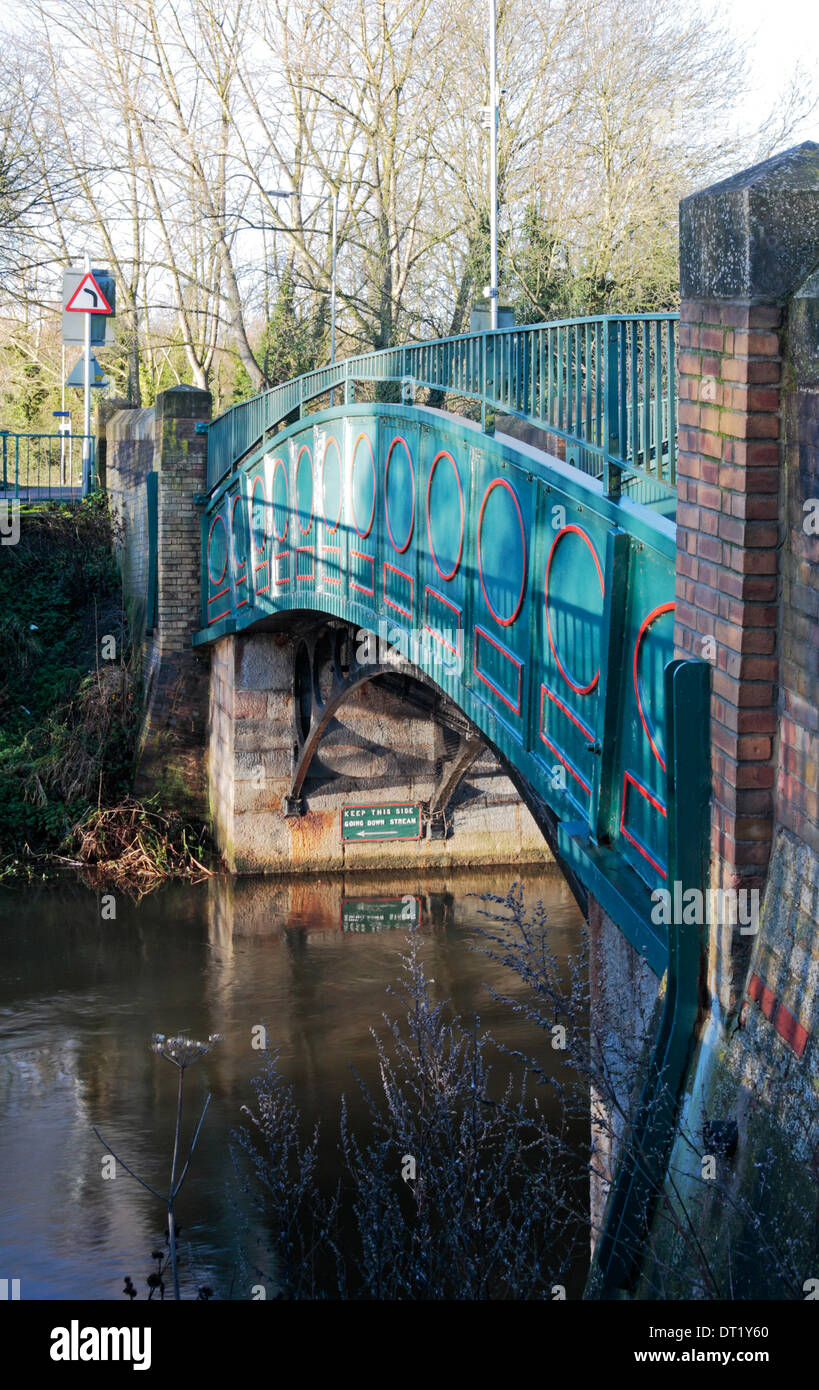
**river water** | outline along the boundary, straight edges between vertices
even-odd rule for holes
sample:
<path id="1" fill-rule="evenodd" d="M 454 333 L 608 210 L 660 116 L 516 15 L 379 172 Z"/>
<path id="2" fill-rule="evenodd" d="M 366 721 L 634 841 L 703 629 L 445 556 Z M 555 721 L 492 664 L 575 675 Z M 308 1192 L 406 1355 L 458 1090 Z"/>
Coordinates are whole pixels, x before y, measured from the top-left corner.
<path id="1" fill-rule="evenodd" d="M 361 1106 L 352 1067 L 370 1084 L 378 1084 L 371 1029 L 386 1032 L 382 1014 L 401 1012 L 387 991 L 397 978 L 406 939 L 402 908 L 419 914 L 425 964 L 436 997 L 450 999 L 458 1015 L 479 1017 L 499 1042 L 534 1055 L 554 1071 L 560 1061 L 545 1037 L 489 995 L 488 986 L 516 997 L 524 991 L 517 979 L 481 952 L 482 893 L 506 894 L 514 877 L 522 878 L 527 905 L 541 898 L 550 914 L 552 948 L 564 957 L 576 946 L 582 919 L 564 881 L 557 872 L 495 871 L 409 881 L 217 879 L 198 885 L 168 884 L 135 903 L 118 895 L 115 920 L 104 920 L 102 894 L 72 882 L 0 893 L 0 1278 L 19 1279 L 23 1299 L 120 1299 L 125 1274 L 131 1276 L 143 1297 L 152 1248 L 162 1244 L 165 1217 L 156 1200 L 123 1173 L 103 1179 L 104 1150 L 91 1130 L 95 1125 L 127 1164 L 159 1190 L 167 1184 L 176 1102 L 176 1070 L 149 1048 L 153 1033 L 224 1034 L 222 1043 L 186 1074 L 188 1131 L 209 1088 L 213 1098 L 176 1216 L 183 1228 L 183 1295 L 208 1282 L 219 1296 L 248 1296 L 236 1287 L 234 1223 L 229 1196 L 235 1178 L 227 1141 L 254 1097 L 252 1082 L 260 1067 L 259 1024 L 295 1091 L 306 1125 L 320 1124 L 334 1138 L 343 1093 L 354 1122 Z"/>

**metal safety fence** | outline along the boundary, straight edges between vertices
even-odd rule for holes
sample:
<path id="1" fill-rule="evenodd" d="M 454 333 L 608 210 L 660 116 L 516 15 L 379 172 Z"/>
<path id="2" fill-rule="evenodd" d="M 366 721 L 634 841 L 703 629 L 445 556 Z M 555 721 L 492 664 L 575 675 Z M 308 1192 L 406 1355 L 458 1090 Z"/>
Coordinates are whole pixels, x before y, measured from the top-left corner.
<path id="1" fill-rule="evenodd" d="M 93 436 L 69 434 L 22 433 L 0 430 L 0 499 L 11 499 L 23 502 L 50 501 L 75 501 L 88 494 L 94 483 L 95 441 Z"/>

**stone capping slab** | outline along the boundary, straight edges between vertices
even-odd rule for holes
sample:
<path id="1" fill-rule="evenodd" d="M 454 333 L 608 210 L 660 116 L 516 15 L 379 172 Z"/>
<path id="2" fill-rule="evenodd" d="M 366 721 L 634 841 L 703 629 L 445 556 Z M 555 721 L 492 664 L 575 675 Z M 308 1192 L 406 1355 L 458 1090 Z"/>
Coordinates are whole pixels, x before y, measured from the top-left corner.
<path id="1" fill-rule="evenodd" d="M 109 443 L 117 443 L 130 440 L 141 441 L 153 440 L 155 432 L 155 411 L 153 406 L 140 408 L 128 407 L 122 408 L 110 415 L 106 422 L 106 432 Z"/>
<path id="2" fill-rule="evenodd" d="M 163 390 L 157 395 L 155 403 L 156 416 L 158 421 L 165 419 L 190 419 L 196 421 L 210 421 L 212 402 L 211 391 L 184 384 Z"/>
<path id="3" fill-rule="evenodd" d="M 718 299 L 783 302 L 816 266 L 819 241 L 819 143 L 806 142 L 683 199 L 680 205 L 680 283 L 682 300 Z"/>
<path id="4" fill-rule="evenodd" d="M 817 267 L 796 290 L 790 303 L 788 317 L 788 357 L 801 390 L 819 385 L 819 261 Z M 819 258 L 819 245 L 817 245 L 817 257 Z"/>

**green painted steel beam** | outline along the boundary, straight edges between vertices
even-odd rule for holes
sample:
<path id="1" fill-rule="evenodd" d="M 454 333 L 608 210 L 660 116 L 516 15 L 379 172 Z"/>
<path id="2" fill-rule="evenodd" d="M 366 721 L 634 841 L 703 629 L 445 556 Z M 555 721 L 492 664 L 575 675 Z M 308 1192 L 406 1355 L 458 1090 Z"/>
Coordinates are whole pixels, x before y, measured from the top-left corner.
<path id="1" fill-rule="evenodd" d="M 586 822 L 562 821 L 558 828 L 558 846 L 561 853 L 589 894 L 593 896 L 658 978 L 662 977 L 667 967 L 668 947 L 666 933 L 651 923 L 651 889 L 611 846 L 597 845 L 590 839 Z"/>
<path id="2" fill-rule="evenodd" d="M 626 532 L 610 529 L 606 538 L 605 591 L 602 626 L 603 655 L 600 665 L 600 702 L 602 714 L 596 746 L 590 812 L 589 831 L 593 842 L 598 846 L 610 843 L 616 832 L 615 797 L 615 767 L 622 709 L 627 606 L 629 594 L 629 575 L 633 541 Z"/>
<path id="3" fill-rule="evenodd" d="M 665 1167 L 674 1132 L 680 1094 L 693 1048 L 703 987 L 707 945 L 703 920 L 697 926 L 675 921 L 669 927 L 663 1011 L 634 1120 L 621 1141 L 621 1151 L 587 1287 L 588 1296 L 607 1299 L 629 1296 L 635 1285 L 655 1203 L 665 1176 Z M 682 895 L 692 889 L 701 893 L 703 905 L 708 889 L 711 778 L 710 743 L 706 733 L 710 719 L 710 667 L 703 661 L 675 659 L 666 668 L 667 745 L 668 869 L 666 884 L 673 903 L 677 883 Z"/>

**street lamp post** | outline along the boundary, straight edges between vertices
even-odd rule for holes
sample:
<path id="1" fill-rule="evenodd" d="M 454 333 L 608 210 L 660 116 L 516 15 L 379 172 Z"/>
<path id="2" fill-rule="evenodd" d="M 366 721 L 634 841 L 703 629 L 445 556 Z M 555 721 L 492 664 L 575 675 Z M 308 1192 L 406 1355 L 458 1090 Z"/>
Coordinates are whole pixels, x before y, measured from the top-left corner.
<path id="1" fill-rule="evenodd" d="M 269 282 L 269 269 L 267 261 L 267 250 L 266 241 L 263 242 L 265 262 L 265 309 L 268 316 L 268 331 L 269 328 L 270 303 L 268 286 Z M 262 189 L 265 195 L 271 198 L 282 199 L 288 199 L 296 195 L 293 190 L 268 189 Z M 268 352 L 265 348 L 265 371 L 267 370 Z M 272 229 L 263 225 L 263 232 Z"/>
<path id="2" fill-rule="evenodd" d="M 84 375 L 82 464 L 82 496 L 86 496 L 91 492 L 93 463 L 90 417 L 91 383 L 90 379 L 91 373 L 90 327 L 91 317 L 90 313 L 84 313 L 84 344 L 83 353 Z M 85 274 L 90 274 L 91 268 L 90 257 L 86 251 L 84 259 Z"/>
<path id="3" fill-rule="evenodd" d="M 336 277 L 337 255 L 337 231 L 339 188 L 334 191 L 333 200 L 332 243 L 331 284 L 331 364 L 335 363 L 336 333 Z"/>
<path id="4" fill-rule="evenodd" d="M 336 344 L 336 277 L 337 255 L 337 229 L 339 189 L 335 189 L 333 197 L 331 275 L 331 333 L 330 356 L 331 365 L 335 364 Z M 330 407 L 333 408 L 335 403 L 335 395 L 334 388 L 330 390 Z"/>
<path id="5" fill-rule="evenodd" d="M 498 226 L 497 160 L 498 110 L 496 34 L 496 0 L 489 0 L 489 86 L 490 182 L 490 283 L 489 287 L 490 309 L 490 324 L 492 331 L 498 328 Z"/>

